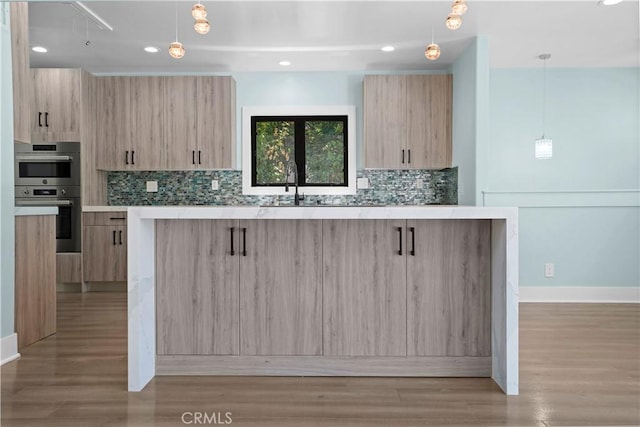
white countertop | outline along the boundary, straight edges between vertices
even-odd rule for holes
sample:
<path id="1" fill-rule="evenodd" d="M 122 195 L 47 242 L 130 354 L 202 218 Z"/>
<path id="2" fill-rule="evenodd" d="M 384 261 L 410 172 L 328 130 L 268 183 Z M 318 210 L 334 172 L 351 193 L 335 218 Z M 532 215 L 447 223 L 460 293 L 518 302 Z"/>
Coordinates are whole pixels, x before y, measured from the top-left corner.
<path id="1" fill-rule="evenodd" d="M 58 207 L 53 207 L 31 206 L 16 206 L 14 209 L 14 216 L 27 216 L 50 215 L 58 215 Z"/>
<path id="2" fill-rule="evenodd" d="M 323 206 L 271 206 L 267 207 L 253 206 L 146 206 L 130 207 L 128 211 L 130 216 L 135 216 L 141 219 L 154 219 L 158 218 L 171 219 L 318 219 L 508 219 L 512 220 L 517 218 L 518 210 L 512 207 L 441 206 Z"/>
<path id="3" fill-rule="evenodd" d="M 128 207 L 126 206 L 83 206 L 82 209 L 83 212 L 127 212 Z"/>

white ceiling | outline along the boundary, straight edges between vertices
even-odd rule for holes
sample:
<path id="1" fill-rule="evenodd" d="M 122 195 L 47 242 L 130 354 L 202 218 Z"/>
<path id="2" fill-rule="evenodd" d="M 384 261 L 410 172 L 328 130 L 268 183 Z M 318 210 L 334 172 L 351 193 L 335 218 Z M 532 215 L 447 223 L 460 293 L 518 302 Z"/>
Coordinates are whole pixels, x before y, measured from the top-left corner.
<path id="1" fill-rule="evenodd" d="M 491 66 L 496 68 L 537 67 L 543 62 L 536 58 L 540 53 L 552 53 L 548 67 L 638 67 L 640 49 L 638 0 L 627 0 L 615 6 L 598 6 L 597 0 L 581 1 L 467 1 L 469 9 L 459 30 L 450 32 L 443 24 L 452 0 L 407 1 L 202 1 L 208 10 L 212 29 L 206 36 L 195 33 L 190 12 L 193 1 L 180 0 L 178 4 L 178 38 L 185 46 L 186 56 L 178 61 L 168 55 L 167 48 L 175 38 L 175 2 L 89 1 L 84 3 L 112 26 L 114 31 L 100 30 L 90 21 L 87 47 L 87 19 L 68 4 L 52 2 L 30 4 L 30 46 L 41 45 L 50 49 L 46 54 L 31 53 L 31 67 L 79 67 L 94 73 L 201 73 L 255 71 L 385 70 L 422 70 L 447 68 L 476 35 L 485 35 L 489 37 Z M 424 47 L 430 42 L 432 29 L 443 54 L 437 62 L 424 59 Z M 142 48 L 152 45 L 161 49 L 157 54 L 146 54 Z M 395 52 L 385 53 L 379 49 L 388 44 L 396 47 Z M 283 59 L 293 64 L 285 68 L 277 64 Z"/>

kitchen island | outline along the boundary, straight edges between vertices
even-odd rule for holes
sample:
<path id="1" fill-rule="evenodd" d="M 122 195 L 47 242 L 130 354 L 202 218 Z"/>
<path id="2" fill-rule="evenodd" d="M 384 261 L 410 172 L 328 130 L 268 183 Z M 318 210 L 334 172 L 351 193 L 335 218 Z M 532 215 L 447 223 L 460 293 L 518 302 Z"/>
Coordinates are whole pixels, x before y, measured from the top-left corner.
<path id="1" fill-rule="evenodd" d="M 230 207 L 132 207 L 128 209 L 128 239 L 129 391 L 140 391 L 156 375 L 463 376 L 491 377 L 508 394 L 518 394 L 518 252 L 516 208 L 441 206 L 334 207 L 330 206 Z"/>

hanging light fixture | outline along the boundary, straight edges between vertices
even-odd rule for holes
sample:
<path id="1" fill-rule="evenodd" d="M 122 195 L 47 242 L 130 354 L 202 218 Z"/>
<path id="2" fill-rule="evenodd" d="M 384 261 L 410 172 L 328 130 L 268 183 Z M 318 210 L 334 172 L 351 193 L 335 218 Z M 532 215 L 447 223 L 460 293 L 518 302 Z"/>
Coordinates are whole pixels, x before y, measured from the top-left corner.
<path id="1" fill-rule="evenodd" d="M 205 19 L 207 16 L 207 12 L 206 7 L 199 2 L 193 6 L 192 9 L 192 17 L 196 20 Z"/>
<path id="2" fill-rule="evenodd" d="M 194 24 L 194 30 L 199 34 L 207 34 L 210 30 L 210 25 L 207 19 L 203 18 L 204 19 L 196 19 L 196 20 Z"/>
<path id="3" fill-rule="evenodd" d="M 178 20 L 177 15 L 177 0 L 175 2 L 175 33 L 176 35 L 175 42 L 171 43 L 169 49 L 169 53 L 173 58 L 178 59 L 182 58 L 185 54 L 185 50 L 182 44 L 178 40 L 178 26 L 177 22 Z"/>
<path id="4" fill-rule="evenodd" d="M 467 11 L 468 7 L 465 1 L 466 0 L 454 0 L 451 11 L 454 14 L 461 15 L 459 16 L 464 15 Z"/>
<path id="5" fill-rule="evenodd" d="M 541 54 L 537 57 L 543 61 L 543 95 L 542 118 L 542 137 L 535 141 L 535 159 L 550 159 L 552 156 L 552 139 L 545 136 L 546 103 L 546 61 L 552 56 L 547 53 L 545 54 Z"/>
<path id="6" fill-rule="evenodd" d="M 438 45 L 434 43 L 434 31 L 432 28 L 432 39 L 430 44 L 426 47 L 425 52 L 425 57 L 429 60 L 437 60 L 440 56 L 441 51 L 439 46 Z"/>
<path id="7" fill-rule="evenodd" d="M 455 13 L 451 13 L 447 16 L 446 21 L 446 27 L 451 30 L 457 30 L 462 24 L 462 19 L 460 15 Z"/>

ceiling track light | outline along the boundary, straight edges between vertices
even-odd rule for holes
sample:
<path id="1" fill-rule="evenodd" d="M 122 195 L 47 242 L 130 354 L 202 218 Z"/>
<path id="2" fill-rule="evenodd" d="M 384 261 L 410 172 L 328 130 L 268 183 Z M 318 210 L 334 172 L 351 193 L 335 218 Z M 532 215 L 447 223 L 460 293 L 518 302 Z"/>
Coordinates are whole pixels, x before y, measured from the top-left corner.
<path id="1" fill-rule="evenodd" d="M 113 32 L 113 27 L 109 24 L 102 18 L 92 10 L 81 2 L 79 0 L 74 2 L 68 2 L 69 5 L 95 24 L 99 29 L 106 29 Z"/>
<path id="2" fill-rule="evenodd" d="M 177 0 L 175 2 L 175 42 L 171 43 L 168 51 L 171 56 L 176 59 L 179 59 L 183 57 L 185 53 L 185 50 L 182 44 L 178 40 L 178 28 L 177 21 L 178 23 L 177 14 Z"/>
<path id="3" fill-rule="evenodd" d="M 458 15 L 464 15 L 467 11 L 468 7 L 465 1 L 466 0 L 454 0 L 454 1 L 452 5 L 451 12 Z"/>

